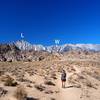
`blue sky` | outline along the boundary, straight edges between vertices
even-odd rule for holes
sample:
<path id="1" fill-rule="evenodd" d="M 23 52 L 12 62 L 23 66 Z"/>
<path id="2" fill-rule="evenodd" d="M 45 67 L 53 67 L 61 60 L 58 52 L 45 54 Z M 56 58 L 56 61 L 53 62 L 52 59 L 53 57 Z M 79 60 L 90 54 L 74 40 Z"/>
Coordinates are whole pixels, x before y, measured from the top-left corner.
<path id="1" fill-rule="evenodd" d="M 100 44 L 100 0 L 0 0 L 0 43 L 10 42 L 12 41 L 16 41 L 20 39 L 20 33 L 24 33 L 25 39 L 26 40 L 34 44 L 37 44 L 50 45 L 54 44 L 54 39 L 59 39 L 62 41 L 60 42 L 61 44 L 68 43 L 87 43 Z"/>

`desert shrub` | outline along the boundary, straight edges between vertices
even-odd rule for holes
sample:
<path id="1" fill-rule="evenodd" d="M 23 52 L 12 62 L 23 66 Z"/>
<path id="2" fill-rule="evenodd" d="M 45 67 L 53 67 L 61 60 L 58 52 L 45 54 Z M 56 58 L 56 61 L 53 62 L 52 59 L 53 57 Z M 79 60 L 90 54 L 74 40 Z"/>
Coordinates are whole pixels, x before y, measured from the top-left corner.
<path id="1" fill-rule="evenodd" d="M 27 98 L 27 92 L 26 92 L 24 87 L 22 86 L 18 86 L 15 92 L 14 96 L 15 96 L 17 100 L 26 100 Z"/>
<path id="2" fill-rule="evenodd" d="M 55 79 L 56 80 L 57 79 L 56 74 L 51 74 L 51 78 Z"/>
<path id="3" fill-rule="evenodd" d="M 87 72 L 88 75 L 100 81 L 100 76 L 99 72 L 95 71 L 93 72 Z"/>
<path id="4" fill-rule="evenodd" d="M 44 83 L 47 85 L 55 86 L 55 84 L 51 81 L 45 81 Z"/>
<path id="5" fill-rule="evenodd" d="M 51 100 L 57 100 L 55 98 L 51 98 Z"/>
<path id="6" fill-rule="evenodd" d="M 35 88 L 40 91 L 44 91 L 45 89 L 45 87 L 40 84 L 41 85 L 34 85 Z"/>
<path id="7" fill-rule="evenodd" d="M 0 71 L 0 76 L 4 75 L 4 71 Z"/>
<path id="8" fill-rule="evenodd" d="M 86 85 L 89 87 L 93 87 L 92 83 L 91 82 L 87 82 Z"/>
<path id="9" fill-rule="evenodd" d="M 51 90 L 46 90 L 45 93 L 48 94 L 52 94 L 55 93 Z"/>
<path id="10" fill-rule="evenodd" d="M 39 61 L 41 61 L 45 59 L 43 58 L 45 57 L 41 56 L 39 57 Z"/>
<path id="11" fill-rule="evenodd" d="M 9 76 L 8 76 L 6 80 L 5 81 L 4 85 L 7 86 L 17 86 L 18 85 L 17 82 L 13 81 L 15 80 Z"/>
<path id="12" fill-rule="evenodd" d="M 0 88 L 0 97 L 4 96 L 9 92 L 1 87 Z"/>

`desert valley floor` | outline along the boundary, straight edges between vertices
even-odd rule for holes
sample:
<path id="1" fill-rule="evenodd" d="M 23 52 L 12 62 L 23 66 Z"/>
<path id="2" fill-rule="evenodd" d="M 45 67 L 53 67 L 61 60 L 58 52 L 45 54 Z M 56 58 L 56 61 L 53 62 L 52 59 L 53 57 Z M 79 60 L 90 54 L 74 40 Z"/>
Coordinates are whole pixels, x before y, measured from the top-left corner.
<path id="1" fill-rule="evenodd" d="M 100 100 L 100 63 L 99 61 L 100 57 L 100 53 L 92 53 L 84 55 L 83 54 L 81 55 L 70 53 L 69 54 L 65 55 L 67 54 L 62 55 L 58 54 L 54 55 L 50 55 L 43 60 L 39 61 L 11 61 L 13 62 L 7 61 L 1 61 L 0 64 L 0 100 Z M 61 81 L 60 76 L 61 78 L 61 73 L 62 69 L 64 69 L 66 70 L 67 76 L 66 87 L 64 88 L 61 87 Z"/>

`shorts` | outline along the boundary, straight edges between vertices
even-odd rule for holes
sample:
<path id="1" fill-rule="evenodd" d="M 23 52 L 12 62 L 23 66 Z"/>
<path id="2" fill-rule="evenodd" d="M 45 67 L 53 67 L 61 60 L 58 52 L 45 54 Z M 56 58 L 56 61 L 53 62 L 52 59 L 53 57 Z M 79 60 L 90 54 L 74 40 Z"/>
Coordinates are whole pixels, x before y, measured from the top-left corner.
<path id="1" fill-rule="evenodd" d="M 65 82 L 67 80 L 65 79 L 61 79 L 62 82 Z"/>

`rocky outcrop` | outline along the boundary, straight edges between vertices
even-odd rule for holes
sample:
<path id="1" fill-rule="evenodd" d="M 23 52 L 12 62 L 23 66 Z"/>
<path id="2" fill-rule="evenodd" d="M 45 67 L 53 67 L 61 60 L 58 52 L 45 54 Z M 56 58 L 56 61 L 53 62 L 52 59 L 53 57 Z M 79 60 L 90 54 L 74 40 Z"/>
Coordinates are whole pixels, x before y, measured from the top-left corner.
<path id="1" fill-rule="evenodd" d="M 13 44 L 0 44 L 0 61 L 6 61 L 10 62 L 18 60 L 18 58 L 22 57 L 20 56 L 20 52 L 22 52 Z"/>

